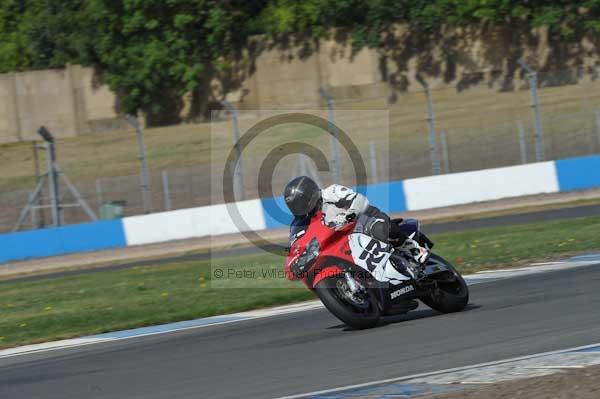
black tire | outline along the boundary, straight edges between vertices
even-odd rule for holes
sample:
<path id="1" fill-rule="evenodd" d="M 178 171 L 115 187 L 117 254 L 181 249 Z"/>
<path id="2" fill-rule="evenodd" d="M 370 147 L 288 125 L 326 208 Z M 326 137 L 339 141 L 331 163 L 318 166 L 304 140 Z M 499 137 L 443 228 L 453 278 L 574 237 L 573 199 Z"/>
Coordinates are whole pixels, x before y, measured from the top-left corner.
<path id="1" fill-rule="evenodd" d="M 342 295 L 336 287 L 339 280 L 344 280 L 344 276 L 334 276 L 322 280 L 316 285 L 315 290 L 317 295 L 325 306 L 333 315 L 353 329 L 364 329 L 374 327 L 377 323 L 380 317 L 380 311 L 377 298 L 375 294 L 372 290 L 368 290 L 367 294 L 368 298 L 365 298 L 366 306 L 362 308 L 354 305 Z"/>
<path id="2" fill-rule="evenodd" d="M 431 308 L 443 313 L 449 313 L 462 311 L 467 306 L 469 299 L 469 291 L 466 283 L 458 271 L 448 262 L 438 255 L 431 254 L 430 258 L 432 262 L 442 263 L 447 267 L 448 267 L 455 277 L 455 283 L 438 283 L 440 295 L 439 296 L 421 297 L 421 301 Z"/>

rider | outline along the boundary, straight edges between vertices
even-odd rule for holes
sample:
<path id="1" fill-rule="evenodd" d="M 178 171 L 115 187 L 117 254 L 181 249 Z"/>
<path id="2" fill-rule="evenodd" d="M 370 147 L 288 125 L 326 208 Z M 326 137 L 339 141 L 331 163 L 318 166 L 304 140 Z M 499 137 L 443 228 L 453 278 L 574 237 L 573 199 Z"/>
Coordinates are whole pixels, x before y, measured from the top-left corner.
<path id="1" fill-rule="evenodd" d="M 388 242 L 393 245 L 412 255 L 413 259 L 420 264 L 424 263 L 430 254 L 427 246 L 422 246 L 412 237 L 408 237 L 400 228 L 397 223 L 390 220 L 389 216 L 370 204 L 366 197 L 345 186 L 334 184 L 322 190 L 313 180 L 305 176 L 300 176 L 290 181 L 285 188 L 283 196 L 286 204 L 294 216 L 290 229 L 290 243 L 303 234 L 316 210 L 322 209 L 322 223 L 334 229 L 338 229 L 355 220 L 361 215 L 368 215 L 370 222 L 366 229 L 371 236 L 381 241 Z"/>

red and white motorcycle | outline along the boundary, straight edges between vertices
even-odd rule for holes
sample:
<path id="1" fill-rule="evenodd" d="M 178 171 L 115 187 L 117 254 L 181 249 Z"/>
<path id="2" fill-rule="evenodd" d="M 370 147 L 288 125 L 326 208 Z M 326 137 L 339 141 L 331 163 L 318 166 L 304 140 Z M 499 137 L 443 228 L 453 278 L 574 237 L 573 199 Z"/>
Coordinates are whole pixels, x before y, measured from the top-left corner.
<path id="1" fill-rule="evenodd" d="M 369 222 L 366 215 L 336 231 L 321 223 L 322 213 L 317 212 L 306 227 L 294 235 L 286 262 L 286 274 L 291 279 L 301 279 L 309 289 L 314 290 L 324 305 L 332 314 L 352 328 L 360 329 L 373 327 L 382 315 L 406 313 L 419 305 L 413 300 L 418 299 L 433 309 L 444 313 L 461 311 L 467 306 L 469 297 L 468 287 L 460 274 L 449 262 L 432 253 L 424 264 L 418 264 L 404 251 L 363 233 Z M 418 222 L 414 218 L 396 222 L 404 232 L 423 245 L 433 243 L 420 231 Z"/>

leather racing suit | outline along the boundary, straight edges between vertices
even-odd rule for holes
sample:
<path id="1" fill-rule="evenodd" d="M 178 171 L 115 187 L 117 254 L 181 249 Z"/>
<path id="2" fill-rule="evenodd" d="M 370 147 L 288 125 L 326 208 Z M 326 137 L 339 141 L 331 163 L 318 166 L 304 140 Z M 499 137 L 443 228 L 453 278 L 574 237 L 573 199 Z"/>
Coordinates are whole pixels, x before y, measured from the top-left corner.
<path id="1" fill-rule="evenodd" d="M 389 216 L 375 207 L 369 204 L 368 199 L 362 194 L 355 192 L 351 189 L 341 185 L 334 184 L 322 190 L 320 206 L 323 214 L 322 223 L 333 229 L 339 229 L 345 225 L 354 221 L 359 216 L 364 214 L 370 217 L 370 223 L 368 227 L 369 234 L 378 240 L 391 243 L 393 245 L 399 245 L 404 243 L 408 238 L 404 232 L 399 228 L 397 223 L 391 221 Z M 292 222 L 290 228 L 290 243 L 294 240 L 300 231 L 301 233 L 310 222 L 311 218 L 312 214 L 301 216 L 296 216 Z"/>

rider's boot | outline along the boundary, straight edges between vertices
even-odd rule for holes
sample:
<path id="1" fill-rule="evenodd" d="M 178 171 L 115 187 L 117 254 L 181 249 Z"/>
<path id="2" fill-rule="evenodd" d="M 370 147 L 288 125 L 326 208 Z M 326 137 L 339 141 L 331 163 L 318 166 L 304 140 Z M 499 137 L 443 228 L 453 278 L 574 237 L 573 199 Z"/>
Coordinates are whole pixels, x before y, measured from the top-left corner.
<path id="1" fill-rule="evenodd" d="M 398 272 L 417 281 L 424 277 L 424 265 L 429 257 L 429 250 L 425 247 L 418 246 L 418 244 L 410 244 L 410 248 L 406 248 L 406 242 L 405 245 L 396 248 L 390 259 Z"/>
<path id="2" fill-rule="evenodd" d="M 401 243 L 396 243 L 395 245 L 390 241 L 394 247 L 410 256 L 418 265 L 425 265 L 430 255 L 430 250 L 427 244 L 421 245 L 418 241 L 414 239 L 414 234 L 407 238 Z"/>
<path id="3" fill-rule="evenodd" d="M 419 276 L 415 272 L 413 267 L 410 265 L 408 260 L 404 258 L 401 254 L 396 251 L 393 251 L 390 257 L 390 260 L 395 269 L 400 273 L 404 275 L 409 278 L 417 280 Z"/>

